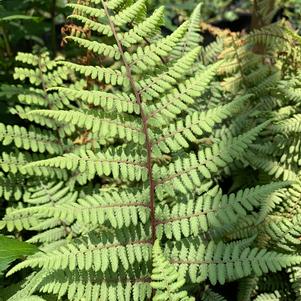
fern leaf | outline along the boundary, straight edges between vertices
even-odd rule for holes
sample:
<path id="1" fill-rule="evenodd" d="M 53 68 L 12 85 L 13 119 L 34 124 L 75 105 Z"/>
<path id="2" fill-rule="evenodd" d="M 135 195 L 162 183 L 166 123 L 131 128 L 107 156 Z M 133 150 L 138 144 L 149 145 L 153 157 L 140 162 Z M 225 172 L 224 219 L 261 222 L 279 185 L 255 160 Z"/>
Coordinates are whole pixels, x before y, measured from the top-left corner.
<path id="1" fill-rule="evenodd" d="M 241 248 L 239 244 L 225 244 L 221 242 L 215 244 L 212 240 L 208 245 L 202 244 L 198 245 L 188 244 L 189 249 L 183 245 L 174 245 L 172 248 L 166 247 L 166 252 L 171 259 L 171 262 L 177 266 L 177 269 L 180 274 L 188 274 L 192 282 L 200 282 L 204 281 L 208 278 L 213 285 L 217 283 L 224 284 L 226 280 L 233 280 L 246 277 L 252 274 L 259 276 L 270 271 L 275 272 L 287 267 L 298 264 L 301 260 L 299 255 L 288 255 L 256 248 Z"/>
<path id="2" fill-rule="evenodd" d="M 198 136 L 201 136 L 205 133 L 212 133 L 214 126 L 218 123 L 220 123 L 229 116 L 232 116 L 240 107 L 248 97 L 248 95 L 231 103 L 224 106 L 220 106 L 217 108 L 206 111 L 201 113 L 195 112 L 192 114 L 186 116 L 185 120 L 179 120 L 175 123 L 168 126 L 168 128 L 164 128 L 161 136 L 157 138 L 156 144 L 161 151 L 169 153 L 171 151 L 177 151 L 181 149 L 189 147 L 189 142 L 196 142 Z"/>
<path id="3" fill-rule="evenodd" d="M 34 152 L 38 152 L 42 153 L 47 152 L 51 154 L 61 154 L 63 151 L 63 147 L 55 136 L 51 133 L 46 131 L 42 131 L 36 128 L 31 128 L 28 131 L 26 128 L 17 126 L 6 126 L 0 122 L 0 141 L 2 141 L 3 145 L 9 145 L 13 142 L 18 148 L 22 148 L 26 150 L 31 150 Z"/>
<path id="4" fill-rule="evenodd" d="M 30 114 L 43 116 L 49 118 L 53 118 L 59 122 L 75 125 L 82 127 L 88 130 L 91 130 L 91 132 L 102 138 L 117 137 L 128 141 L 132 141 L 139 144 L 143 145 L 145 141 L 143 130 L 140 125 L 133 121 L 128 121 L 124 120 L 118 116 L 112 114 L 108 115 L 104 115 L 103 118 L 96 116 L 90 115 L 86 113 L 75 111 L 65 111 L 61 110 L 57 111 L 51 110 L 38 110 L 28 113 Z"/>
<path id="5" fill-rule="evenodd" d="M 77 3 L 68 3 L 67 2 L 66 7 L 69 7 L 76 11 L 79 14 L 83 14 L 87 15 L 91 17 L 100 18 L 105 16 L 105 13 L 103 9 L 96 8 L 81 4 Z"/>
<path id="6" fill-rule="evenodd" d="M 279 292 L 277 291 L 273 292 L 275 293 L 265 293 L 261 294 L 254 299 L 254 300 L 259 301 L 279 301 L 281 300 L 281 296 Z"/>
<path id="7" fill-rule="evenodd" d="M 142 16 L 146 15 L 146 6 L 147 0 L 138 0 L 133 3 L 133 4 L 122 10 L 117 14 L 111 17 L 114 24 L 120 27 L 133 22 L 142 15 Z"/>
<path id="8" fill-rule="evenodd" d="M 159 120 L 166 120 L 166 123 L 168 123 L 172 120 L 178 115 L 188 108 L 188 106 L 194 103 L 194 98 L 199 97 L 204 93 L 209 83 L 215 74 L 216 69 L 218 65 L 214 65 L 204 71 L 200 71 L 193 77 L 187 80 L 182 84 L 178 88 L 179 91 L 174 91 L 168 94 L 161 99 L 159 103 L 153 106 L 150 106 L 149 111 L 148 118 L 150 118 L 150 122 L 155 123 Z"/>
<path id="9" fill-rule="evenodd" d="M 253 153 L 249 152 L 247 156 L 249 161 L 255 166 L 260 169 L 264 170 L 267 174 L 272 175 L 277 179 L 281 178 L 285 181 L 296 181 L 298 177 L 297 175 L 293 170 L 286 166 L 269 158 L 262 156 L 254 155 Z"/>
<path id="10" fill-rule="evenodd" d="M 203 150 L 199 151 L 198 155 L 192 154 L 183 159 L 179 159 L 173 163 L 170 163 L 167 168 L 157 168 L 155 176 L 158 181 L 157 192 L 159 199 L 164 191 L 171 193 L 174 195 L 175 191 L 179 191 L 185 194 L 193 189 L 193 187 L 200 187 L 205 179 L 211 179 L 213 173 L 218 172 L 219 168 L 225 167 L 228 163 L 232 163 L 234 159 L 239 159 L 247 147 L 251 144 L 266 125 L 267 124 L 263 124 L 246 133 L 231 140 L 229 139 L 222 141 L 218 144 L 214 144 L 212 148 L 206 148 Z"/>
<path id="11" fill-rule="evenodd" d="M 124 85 L 127 81 L 126 77 L 123 74 L 123 73 L 117 70 L 114 70 L 110 68 L 105 68 L 97 66 L 96 67 L 90 66 L 84 66 L 77 64 L 69 62 L 60 62 L 66 67 L 78 72 L 83 75 L 87 77 L 91 77 L 92 79 L 96 79 L 99 81 L 103 81 L 107 84 L 118 85 Z M 57 84 L 53 84 L 52 87 L 57 86 L 59 85 Z"/>
<path id="12" fill-rule="evenodd" d="M 58 270 L 68 268 L 71 272 L 76 269 L 89 271 L 91 269 L 96 272 L 100 271 L 104 274 L 108 269 L 115 273 L 118 269 L 119 262 L 125 270 L 131 269 L 131 265 L 135 263 L 140 263 L 147 262 L 151 259 L 150 244 L 148 240 L 136 240 L 130 242 L 126 245 L 122 244 L 116 240 L 106 242 L 91 246 L 77 245 L 70 244 L 53 251 L 46 254 L 38 253 L 17 265 L 7 273 L 8 276 L 18 271 L 27 267 L 44 267 L 50 269 Z"/>
<path id="13" fill-rule="evenodd" d="M 100 176 L 108 176 L 112 175 L 115 179 L 123 178 L 124 180 L 137 181 L 147 181 L 147 173 L 145 157 L 141 155 L 131 153 L 127 150 L 122 149 L 110 150 L 110 149 L 104 153 L 95 153 L 91 151 L 83 152 L 79 155 L 76 155 L 72 153 L 62 156 L 40 161 L 33 162 L 26 165 L 23 169 L 27 172 L 29 171 L 34 172 L 38 168 L 44 167 L 47 171 L 48 167 L 71 170 L 72 172 L 77 170 L 82 173 L 86 173 L 91 180 L 97 174 Z"/>
<path id="14" fill-rule="evenodd" d="M 161 39 L 157 42 L 153 44 L 142 47 L 138 47 L 135 53 L 130 53 L 126 52 L 125 55 L 128 63 L 132 66 L 133 70 L 138 71 L 146 71 L 146 70 L 150 71 L 150 69 L 156 66 L 160 63 L 162 63 L 162 60 L 170 54 L 175 46 L 180 42 L 187 29 L 187 23 L 183 23 L 179 28 L 170 35 L 163 39 Z"/>
<path id="15" fill-rule="evenodd" d="M 71 40 L 90 51 L 94 52 L 95 54 L 102 55 L 119 60 L 120 58 L 120 54 L 116 45 L 111 46 L 103 43 L 100 43 L 96 41 L 90 41 L 79 37 L 73 36 L 69 36 L 65 38 L 67 39 L 65 40 Z"/>
<path id="16" fill-rule="evenodd" d="M 59 220 L 63 220 L 71 224 L 75 222 L 82 224 L 88 224 L 91 226 L 104 226 L 109 223 L 113 228 L 121 229 L 133 225 L 137 226 L 139 223 L 146 224 L 149 220 L 149 215 L 150 211 L 147 196 L 147 190 L 141 194 L 137 192 L 127 191 L 118 193 L 115 191 L 99 194 L 89 195 L 83 198 L 77 199 L 77 194 L 68 193 L 64 198 L 68 198 L 68 202 L 64 201 L 62 196 L 59 203 L 55 202 L 58 196 L 63 194 L 64 190 L 59 190 L 55 195 L 51 195 L 51 202 L 42 206 L 38 206 L 16 210 L 7 215 L 4 219 L 4 223 L 8 219 L 18 221 L 26 217 L 35 216 L 42 218 L 55 218 Z M 31 199 L 27 202 L 36 202 L 43 203 L 46 196 L 42 196 L 36 199 Z"/>
<path id="17" fill-rule="evenodd" d="M 201 13 L 201 9 L 202 5 L 200 2 L 195 8 L 189 20 L 189 27 L 184 38 L 181 42 L 181 44 L 177 47 L 175 49 L 173 53 L 176 57 L 180 57 L 184 54 L 190 51 L 196 47 L 201 44 L 202 36 L 200 35 Z"/>
<path id="18" fill-rule="evenodd" d="M 187 54 L 179 59 L 173 64 L 169 67 L 167 71 L 138 81 L 137 84 L 139 91 L 142 95 L 143 99 L 151 101 L 151 100 L 159 98 L 162 94 L 170 90 L 177 84 L 179 80 L 182 80 L 186 74 L 190 73 L 192 67 L 196 60 L 200 50 L 199 47 L 197 47 Z"/>
<path id="19" fill-rule="evenodd" d="M 163 300 L 170 301 L 174 300 L 177 301 L 192 301 L 196 299 L 188 296 L 186 291 L 179 291 L 185 282 L 184 277 L 177 273 L 176 269 L 168 262 L 164 256 L 159 244 L 159 241 L 156 241 L 153 248 L 153 263 L 152 280 L 151 284 L 152 288 L 156 289 L 156 293 L 152 300 L 156 301 Z"/>
<path id="20" fill-rule="evenodd" d="M 75 14 L 68 16 L 69 19 L 73 19 L 82 22 L 85 26 L 85 27 L 89 28 L 94 31 L 95 31 L 100 34 L 105 35 L 109 37 L 113 36 L 113 34 L 110 29 L 110 26 L 105 24 L 102 24 L 98 22 L 92 20 L 84 16 L 76 14 Z"/>
<path id="21" fill-rule="evenodd" d="M 254 209 L 262 206 L 266 198 L 276 190 L 286 187 L 287 183 L 273 183 L 271 184 L 238 191 L 237 194 L 222 195 L 220 190 L 216 189 L 212 196 L 200 197 L 196 200 L 192 199 L 188 200 L 187 204 L 178 204 L 170 208 L 161 208 L 156 211 L 158 222 L 157 232 L 158 238 L 164 234 L 169 239 L 173 239 L 180 240 L 184 237 L 196 236 L 203 232 L 224 227 L 228 225 L 234 224 L 241 218 L 245 217 L 248 212 L 252 213 Z"/>
<path id="22" fill-rule="evenodd" d="M 163 23 L 164 11 L 164 7 L 161 7 L 154 11 L 152 15 L 142 22 L 137 24 L 135 27 L 127 32 L 123 33 L 118 33 L 117 36 L 122 45 L 126 47 L 129 47 L 135 44 L 142 42 L 145 38 L 149 38 L 153 36 L 157 33 L 159 32 L 159 28 Z"/>
<path id="23" fill-rule="evenodd" d="M 74 98 L 82 100 L 88 104 L 92 104 L 96 106 L 100 106 L 102 108 L 110 111 L 114 110 L 120 113 L 124 112 L 140 114 L 140 110 L 139 105 L 134 102 L 132 95 L 128 95 L 125 93 L 116 94 L 118 93 L 111 93 L 94 90 L 91 91 L 87 90 L 75 90 L 70 88 L 60 87 L 54 87 L 49 90 L 57 90 L 61 96 L 69 97 L 67 99 L 73 100 Z"/>

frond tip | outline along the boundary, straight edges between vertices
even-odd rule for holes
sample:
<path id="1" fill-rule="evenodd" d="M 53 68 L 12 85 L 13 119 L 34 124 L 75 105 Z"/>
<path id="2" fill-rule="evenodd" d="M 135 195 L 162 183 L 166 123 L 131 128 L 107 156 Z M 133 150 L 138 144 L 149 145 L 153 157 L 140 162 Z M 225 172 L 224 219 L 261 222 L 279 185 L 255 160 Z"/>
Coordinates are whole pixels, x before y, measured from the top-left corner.
<path id="1" fill-rule="evenodd" d="M 160 246 L 158 239 L 153 246 L 153 269 L 151 278 L 152 280 L 151 285 L 153 289 L 156 289 L 156 293 L 153 299 L 155 301 L 194 301 L 194 298 L 188 296 L 186 291 L 179 291 L 181 287 L 185 284 L 185 278 L 178 273 L 173 265 L 169 263 L 167 259 L 164 256 Z"/>

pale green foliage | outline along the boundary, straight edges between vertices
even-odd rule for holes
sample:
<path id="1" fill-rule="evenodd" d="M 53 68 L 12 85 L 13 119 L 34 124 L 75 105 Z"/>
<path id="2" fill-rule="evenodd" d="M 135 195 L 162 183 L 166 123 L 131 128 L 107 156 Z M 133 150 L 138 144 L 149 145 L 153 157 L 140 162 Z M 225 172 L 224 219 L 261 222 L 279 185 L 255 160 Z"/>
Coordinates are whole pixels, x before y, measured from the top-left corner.
<path id="1" fill-rule="evenodd" d="M 212 241 L 207 245 L 200 241 L 196 240 L 187 248 L 184 244 L 178 248 L 176 243 L 171 247 L 167 246 L 166 250 L 171 258 L 172 262 L 179 268 L 179 274 L 188 273 L 192 282 L 198 282 L 206 280 L 208 278 L 211 284 L 215 285 L 218 282 L 223 285 L 226 280 L 231 281 L 249 276 L 253 273 L 258 276 L 269 271 L 275 272 L 280 270 L 284 263 L 291 266 L 299 263 L 299 255 L 294 256 L 270 252 L 264 249 L 252 248 L 254 249 L 246 248 L 246 242 L 242 242 L 226 244 L 220 242 L 217 244 Z M 180 251 L 180 260 L 172 255 L 178 251 Z"/>
<path id="2" fill-rule="evenodd" d="M 250 179 L 253 175 L 262 183 L 268 183 L 272 181 L 290 180 L 293 184 L 290 188 L 279 191 L 274 196 L 274 201 L 268 201 L 264 210 L 269 215 L 263 224 L 256 226 L 256 221 L 250 219 L 244 223 L 234 237 L 239 238 L 258 231 L 257 245 L 270 248 L 277 252 L 285 252 L 289 254 L 300 254 L 300 198 L 301 194 L 300 177 L 300 105 L 300 75 L 297 71 L 300 65 L 300 39 L 285 22 L 278 22 L 254 31 L 244 37 L 232 36 L 225 39 L 224 61 L 219 71 L 224 75 L 223 88 L 233 96 L 238 94 L 255 93 L 250 99 L 250 107 L 246 108 L 244 123 L 237 121 L 237 125 L 231 129 L 231 132 L 238 132 L 253 128 L 257 124 L 261 124 L 263 120 L 271 119 L 271 123 L 266 128 L 260 137 L 249 149 L 245 157 L 245 166 L 251 166 L 250 171 L 256 170 L 256 175 L 248 174 Z M 287 296 L 293 290 L 298 297 L 298 277 L 294 278 L 294 272 L 289 272 L 291 284 L 285 278 L 277 282 L 271 277 L 251 277 L 240 281 L 239 300 L 250 301 L 253 295 L 259 295 L 255 300 L 287 300 L 295 300 L 294 294 Z M 240 176 L 232 186 L 237 187 L 248 185 L 248 179 Z M 267 9 L 267 2 L 259 1 L 261 4 L 260 13 Z M 263 282 L 269 284 L 271 288 L 261 290 L 260 286 Z M 272 17 L 273 11 L 263 14 L 266 21 Z M 235 173 L 239 176 L 243 166 L 237 166 Z M 284 288 L 276 283 L 285 282 Z"/>
<path id="3" fill-rule="evenodd" d="M 152 288 L 156 290 L 156 294 L 153 298 L 154 301 L 192 301 L 196 299 L 188 297 L 186 291 L 179 291 L 185 283 L 185 278 L 178 273 L 172 264 L 171 265 L 164 256 L 162 251 L 160 247 L 159 241 L 156 241 L 153 247 L 153 261 L 152 280 L 151 284 Z"/>
<path id="4" fill-rule="evenodd" d="M 261 294 L 254 299 L 257 301 L 279 301 L 281 300 L 281 296 L 277 290 L 276 292 L 268 294 L 269 293 L 265 293 Z"/>
<path id="5" fill-rule="evenodd" d="M 28 296 L 30 297 L 26 297 L 21 300 L 25 301 L 44 301 L 46 300 L 42 298 L 37 296 Z"/>
<path id="6" fill-rule="evenodd" d="M 249 112 L 255 93 L 257 97 L 265 85 L 237 94 L 243 85 L 238 79 L 238 67 L 227 69 L 228 73 L 235 72 L 235 84 L 229 88 L 233 95 L 223 94 L 219 104 L 216 100 L 223 89 L 215 82 L 218 72 L 224 68 L 227 60 L 233 60 L 231 54 L 224 61 L 212 63 L 214 54 L 200 57 L 207 50 L 199 47 L 198 24 L 200 20 L 200 5 L 193 13 L 190 21 L 185 22 L 169 36 L 163 37 L 160 30 L 164 17 L 164 8 L 159 8 L 151 14 L 147 13 L 147 1 L 115 0 L 108 1 L 92 0 L 69 5 L 73 11 L 70 17 L 81 30 L 74 30 L 65 40 L 88 51 L 84 61 L 66 61 L 62 58 L 52 61 L 47 54 L 35 55 L 19 54 L 18 59 L 24 66 L 16 69 L 15 78 L 24 81 L 24 90 L 21 85 L 10 88 L 10 95 L 18 94 L 18 104 L 10 106 L 10 112 L 36 125 L 27 128 L 5 125 L 0 126 L 0 137 L 6 147 L 0 158 L 1 178 L 14 183 L 15 177 L 21 175 L 24 185 L 14 193 L 4 187 L 0 191 L 7 198 L 19 201 L 8 208 L 0 226 L 11 232 L 26 230 L 34 231 L 28 241 L 40 244 L 40 252 L 13 266 L 8 276 L 26 268 L 33 271 L 10 301 L 21 300 L 39 295 L 62 300 L 129 300 L 138 301 L 149 300 L 154 293 L 157 300 L 192 300 L 181 287 L 186 283 L 189 293 L 201 287 L 279 271 L 301 263 L 301 256 L 287 252 L 295 248 L 299 227 L 293 233 L 284 221 L 274 221 L 270 215 L 277 206 L 291 206 L 284 196 L 299 194 L 298 188 L 283 180 L 296 178 L 297 171 L 277 173 L 273 165 L 261 160 L 262 152 L 271 160 L 275 160 L 266 145 L 266 134 L 277 130 L 277 126 L 289 132 L 297 130 L 293 119 L 286 125 L 261 118 L 252 123 L 249 119 L 257 113 Z M 264 168 L 272 175 L 276 172 L 279 182 L 264 181 L 258 185 L 240 185 L 230 193 L 221 190 L 221 178 L 245 167 Z M 259 244 L 262 233 L 270 233 L 271 245 Z M 250 76 L 250 83 L 257 79 L 256 74 Z M 280 73 L 274 72 L 271 80 L 278 77 Z M 209 294 L 205 300 L 214 298 L 215 294 Z M 261 79 L 266 76 L 267 70 L 263 69 Z M 298 224 L 297 217 L 290 225 Z"/>
<path id="7" fill-rule="evenodd" d="M 301 275 L 300 266 L 298 266 L 293 268 L 289 270 L 290 274 L 290 281 L 292 284 L 292 288 L 295 293 L 296 297 L 296 301 L 300 301 L 301 299 L 301 284 L 300 280 Z"/>
<path id="8" fill-rule="evenodd" d="M 17 126 L 18 125 L 12 126 L 6 126 L 0 123 L 0 139 L 3 145 L 8 145 L 14 143 L 16 147 L 21 149 L 30 150 L 34 152 L 38 152 L 42 153 L 47 152 L 51 154 L 59 154 L 63 152 L 61 144 L 58 144 L 55 136 L 53 136 L 52 132 L 42 131 L 38 128 L 31 128 L 28 131 L 26 128 Z"/>

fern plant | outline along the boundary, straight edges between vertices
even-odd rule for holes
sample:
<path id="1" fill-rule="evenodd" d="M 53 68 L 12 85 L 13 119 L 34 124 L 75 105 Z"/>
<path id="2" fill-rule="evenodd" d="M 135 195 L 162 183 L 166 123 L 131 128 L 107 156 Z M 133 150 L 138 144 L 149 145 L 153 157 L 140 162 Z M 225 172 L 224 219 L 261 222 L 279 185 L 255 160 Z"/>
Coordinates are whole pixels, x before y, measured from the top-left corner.
<path id="1" fill-rule="evenodd" d="M 289 254 L 300 254 L 299 246 L 300 222 L 299 218 L 300 206 L 300 169 L 299 100 L 299 87 L 300 75 L 297 71 L 300 65 L 300 38 L 285 21 L 281 21 L 255 30 L 246 36 L 229 35 L 223 39 L 225 47 L 221 57 L 224 61 L 219 71 L 224 77 L 223 87 L 226 95 L 231 98 L 231 95 L 251 93 L 250 101 L 243 114 L 244 122 L 238 119 L 230 130 L 231 134 L 248 130 L 268 119 L 272 119 L 272 121 L 259 138 L 246 152 L 244 165 L 238 165 L 231 171 L 234 181 L 231 191 L 235 191 L 253 182 L 265 184 L 271 181 L 288 180 L 293 181 L 293 185 L 279 194 L 277 202 L 267 203 L 265 210 L 269 211 L 267 220 L 257 228 L 255 220 L 246 222 L 236 234 L 235 238 L 241 238 L 254 232 L 254 226 L 258 232 L 257 245 L 261 247 L 269 247 L 276 251 L 283 251 Z M 301 297 L 297 283 L 293 283 L 295 271 L 289 271 L 277 281 L 270 275 L 262 277 L 252 277 L 242 280 L 240 284 L 239 300 L 250 300 L 254 294 L 263 292 L 256 300 L 276 300 L 284 298 L 288 300 L 295 300 Z M 248 173 L 249 177 L 241 177 L 247 165 L 249 166 Z M 268 2 L 262 2 L 262 10 L 267 9 Z M 287 284 L 282 287 L 281 282 Z"/>
<path id="2" fill-rule="evenodd" d="M 17 59 L 28 66 L 15 69 L 15 78 L 28 81 L 32 86 L 25 90 L 22 85 L 8 88 L 11 94 L 18 94 L 19 103 L 9 111 L 36 125 L 27 128 L 1 124 L 1 139 L 9 150 L 2 153 L 0 165 L 5 180 L 24 179 L 18 194 L 4 192 L 8 199 L 15 199 L 0 224 L 2 228 L 21 233 L 25 229 L 34 231 L 28 241 L 39 244 L 40 251 L 12 267 L 7 277 L 29 267 L 32 271 L 24 281 L 21 288 L 9 300 L 39 300 L 52 297 L 62 300 L 150 300 L 191 300 L 187 293 L 201 295 L 205 301 L 216 296 L 207 286 L 276 271 L 301 263 L 301 256 L 257 246 L 254 234 L 238 238 L 237 226 L 253 222 L 258 226 L 265 222 L 270 208 L 279 204 L 279 195 L 285 194 L 290 182 L 282 181 L 247 187 L 230 194 L 223 193 L 220 183 L 221 176 L 246 162 L 246 155 L 269 126 L 271 122 L 263 122 L 237 136 L 231 129 L 237 124 L 224 122 L 243 110 L 251 95 L 234 96 L 230 102 L 199 111 L 198 105 L 208 98 L 208 90 L 222 63 L 204 65 L 199 61 L 201 50 L 197 25 L 200 19 L 200 5 L 196 8 L 190 21 L 184 23 L 169 36 L 162 36 L 160 29 L 165 14 L 162 7 L 147 15 L 147 0 L 86 0 L 67 4 L 72 10 L 70 17 L 75 23 L 64 40 L 85 49 L 81 61 L 50 60 L 47 55 L 18 54 Z M 38 153 L 32 156 L 27 150 Z"/>

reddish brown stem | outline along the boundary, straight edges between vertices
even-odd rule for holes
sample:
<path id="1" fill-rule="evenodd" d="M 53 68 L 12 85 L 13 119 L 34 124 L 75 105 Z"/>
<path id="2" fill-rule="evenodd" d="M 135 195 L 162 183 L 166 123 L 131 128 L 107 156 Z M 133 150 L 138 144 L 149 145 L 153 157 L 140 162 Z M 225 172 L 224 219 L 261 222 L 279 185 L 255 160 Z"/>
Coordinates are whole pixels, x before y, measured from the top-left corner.
<path id="1" fill-rule="evenodd" d="M 143 126 L 143 130 L 145 137 L 145 144 L 147 152 L 147 166 L 149 179 L 150 193 L 149 192 L 150 202 L 149 207 L 150 207 L 152 238 L 152 243 L 154 243 L 156 239 L 156 230 L 155 207 L 155 190 L 156 186 L 153 177 L 152 149 L 152 144 L 148 132 L 148 122 L 147 117 L 144 111 L 143 106 L 142 98 L 139 92 L 134 79 L 131 68 L 126 59 L 124 52 L 123 47 L 118 37 L 117 32 L 115 26 L 110 17 L 109 11 L 105 1 L 101 0 L 109 22 L 110 27 L 112 31 L 118 47 L 123 63 L 126 69 L 127 76 L 130 82 L 131 87 L 136 99 L 136 101 L 140 108 L 140 113 Z"/>

